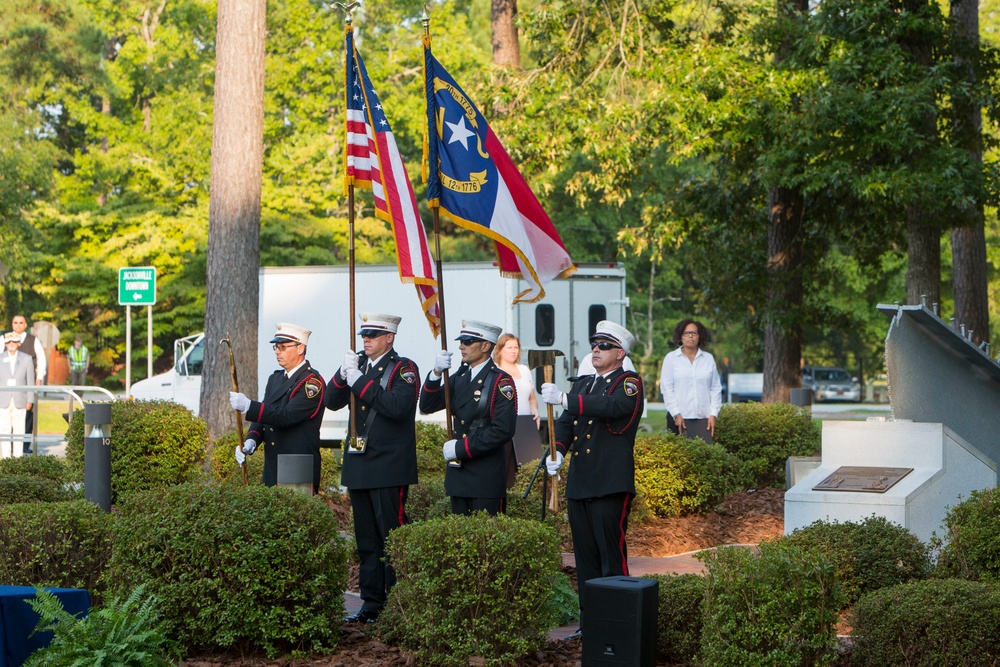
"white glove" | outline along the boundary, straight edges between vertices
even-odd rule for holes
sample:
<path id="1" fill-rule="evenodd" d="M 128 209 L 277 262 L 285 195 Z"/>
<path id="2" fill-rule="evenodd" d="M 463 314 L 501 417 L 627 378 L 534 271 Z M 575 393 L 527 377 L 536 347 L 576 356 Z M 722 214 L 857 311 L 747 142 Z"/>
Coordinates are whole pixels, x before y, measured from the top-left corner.
<path id="1" fill-rule="evenodd" d="M 229 396 L 232 409 L 245 414 L 250 406 L 250 399 L 241 393 L 235 392 L 230 392 Z"/>
<path id="2" fill-rule="evenodd" d="M 243 453 L 247 455 L 252 455 L 255 451 L 257 447 L 257 443 L 253 439 L 247 438 L 243 444 L 242 449 Z"/>
<path id="3" fill-rule="evenodd" d="M 452 363 L 452 353 L 446 350 L 442 350 L 437 352 L 434 363 L 433 370 L 435 374 L 442 375 L 445 370 L 450 370 Z"/>
<path id="4" fill-rule="evenodd" d="M 457 441 L 456 439 L 452 439 L 447 441 L 443 445 L 443 454 L 445 460 L 453 460 L 457 458 L 456 455 Z"/>
<path id="5" fill-rule="evenodd" d="M 362 372 L 356 368 L 353 368 L 346 371 L 345 379 L 348 385 L 352 387 L 355 383 L 359 379 L 363 376 Z"/>
<path id="6" fill-rule="evenodd" d="M 243 453 L 241 444 L 235 447 L 235 458 L 238 465 L 242 466 L 246 459 L 246 455 Z"/>
<path id="7" fill-rule="evenodd" d="M 545 456 L 545 462 L 548 473 L 551 476 L 556 476 L 564 460 L 563 454 L 557 450 L 555 461 L 549 456 Z"/>
<path id="8" fill-rule="evenodd" d="M 341 370 L 341 375 L 342 379 L 347 379 L 347 371 L 352 369 L 356 370 L 359 368 L 358 361 L 358 356 L 356 352 L 352 351 L 345 352 L 344 361 Z"/>
<path id="9" fill-rule="evenodd" d="M 565 395 L 554 383 L 543 383 L 541 386 L 541 397 L 545 403 L 555 405 L 561 405 Z"/>

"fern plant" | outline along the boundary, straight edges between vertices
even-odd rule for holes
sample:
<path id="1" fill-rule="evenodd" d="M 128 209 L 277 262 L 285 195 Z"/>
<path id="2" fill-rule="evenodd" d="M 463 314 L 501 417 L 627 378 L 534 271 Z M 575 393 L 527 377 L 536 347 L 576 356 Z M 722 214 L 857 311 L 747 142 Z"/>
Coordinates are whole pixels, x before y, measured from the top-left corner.
<path id="1" fill-rule="evenodd" d="M 37 589 L 35 599 L 29 602 L 40 618 L 36 632 L 52 632 L 54 636 L 50 644 L 32 654 L 24 664 L 25 667 L 170 667 L 176 663 L 169 658 L 179 656 L 178 646 L 166 636 L 156 608 L 156 601 L 152 596 L 144 599 L 145 585 L 137 587 L 123 602 L 120 598 L 112 600 L 104 607 L 92 610 L 86 617 L 78 618 L 65 610 L 58 598 L 42 589 Z"/>

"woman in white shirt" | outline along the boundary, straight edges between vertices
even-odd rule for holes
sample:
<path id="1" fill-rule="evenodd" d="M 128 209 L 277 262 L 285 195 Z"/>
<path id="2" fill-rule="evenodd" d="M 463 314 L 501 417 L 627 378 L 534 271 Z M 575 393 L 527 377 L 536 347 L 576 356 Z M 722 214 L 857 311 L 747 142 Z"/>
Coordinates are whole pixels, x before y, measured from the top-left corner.
<path id="1" fill-rule="evenodd" d="M 660 386 L 666 408 L 680 432 L 690 437 L 701 437 L 710 443 L 714 439 L 716 421 L 721 407 L 722 399 L 721 382 L 714 357 L 703 349 L 710 339 L 708 331 L 701 322 L 685 318 L 674 328 L 673 343 L 679 347 L 665 356 L 662 364 Z"/>
<path id="2" fill-rule="evenodd" d="M 518 338 L 512 334 L 504 333 L 499 338 L 493 352 L 494 361 L 500 369 L 510 374 L 514 381 L 517 400 L 517 415 L 531 415 L 535 421 L 536 429 L 540 426 L 540 418 L 537 399 L 535 395 L 534 384 L 530 371 L 526 365 L 520 363 L 521 352 Z M 508 443 L 507 452 L 508 482 L 508 488 L 513 488 L 516 478 L 517 464 L 512 443 Z"/>

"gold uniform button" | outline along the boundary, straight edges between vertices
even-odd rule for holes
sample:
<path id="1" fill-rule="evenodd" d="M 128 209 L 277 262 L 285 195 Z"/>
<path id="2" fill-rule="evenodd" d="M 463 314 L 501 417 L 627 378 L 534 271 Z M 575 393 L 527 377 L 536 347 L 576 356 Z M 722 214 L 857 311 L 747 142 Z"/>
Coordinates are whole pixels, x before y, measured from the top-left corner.
<path id="1" fill-rule="evenodd" d="M 460 424 L 464 425 L 465 423 L 465 421 L 464 420 L 460 420 Z"/>
<path id="2" fill-rule="evenodd" d="M 592 425 L 593 424 L 593 420 L 589 420 L 588 423 L 588 425 Z"/>
<path id="3" fill-rule="evenodd" d="M 586 436 L 587 439 L 590 439 L 591 438 L 591 434 L 588 433 Z"/>
<path id="4" fill-rule="evenodd" d="M 362 411 L 366 410 L 367 408 L 368 407 L 363 405 L 361 408 Z"/>
<path id="5" fill-rule="evenodd" d="M 578 440 L 578 436 L 574 436 L 573 439 L 574 441 Z"/>
<path id="6" fill-rule="evenodd" d="M 586 450 L 586 453 L 591 453 L 591 451 L 588 447 Z"/>
<path id="7" fill-rule="evenodd" d="M 574 420 L 573 423 L 574 426 L 578 425 L 578 420 Z"/>

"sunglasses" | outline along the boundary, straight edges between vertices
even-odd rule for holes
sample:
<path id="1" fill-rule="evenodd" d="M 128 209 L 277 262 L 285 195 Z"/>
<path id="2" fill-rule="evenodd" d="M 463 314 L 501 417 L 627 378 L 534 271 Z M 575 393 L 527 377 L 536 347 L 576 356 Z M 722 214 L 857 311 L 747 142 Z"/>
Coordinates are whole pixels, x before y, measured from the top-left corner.
<path id="1" fill-rule="evenodd" d="M 389 333 L 384 331 L 377 331 L 375 332 L 363 332 L 359 334 L 363 339 L 375 339 Z"/>
<path id="2" fill-rule="evenodd" d="M 272 349 L 275 351 L 285 351 L 291 348 L 297 347 L 301 343 L 297 343 L 291 342 L 293 343 L 286 343 L 272 344 Z"/>
<path id="3" fill-rule="evenodd" d="M 618 349 L 620 347 L 608 342 L 598 341 L 593 341 L 592 344 L 592 349 L 595 347 L 602 351 L 608 351 L 614 349 Z"/>

